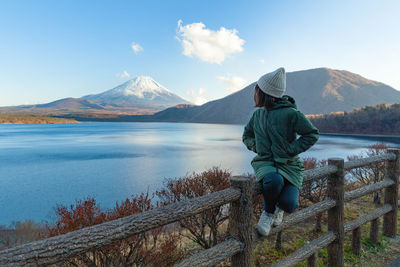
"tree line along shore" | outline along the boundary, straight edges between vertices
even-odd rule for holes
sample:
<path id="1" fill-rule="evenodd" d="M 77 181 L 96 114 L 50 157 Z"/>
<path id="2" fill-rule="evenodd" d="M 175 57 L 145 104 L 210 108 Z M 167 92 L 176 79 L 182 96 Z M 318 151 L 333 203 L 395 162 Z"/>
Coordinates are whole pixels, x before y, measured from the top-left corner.
<path id="1" fill-rule="evenodd" d="M 26 115 L 0 114 L 0 124 L 43 124 L 64 123 L 78 123 L 78 121 L 74 119 L 58 118 L 45 116 L 33 115 Z"/>
<path id="2" fill-rule="evenodd" d="M 361 108 L 357 108 L 350 112 L 337 112 L 328 114 L 308 115 L 307 116 L 315 126 L 319 129 L 321 133 L 353 134 L 378 135 L 400 135 L 400 103 L 390 105 L 386 104 L 382 104 L 374 106 L 366 106 Z"/>

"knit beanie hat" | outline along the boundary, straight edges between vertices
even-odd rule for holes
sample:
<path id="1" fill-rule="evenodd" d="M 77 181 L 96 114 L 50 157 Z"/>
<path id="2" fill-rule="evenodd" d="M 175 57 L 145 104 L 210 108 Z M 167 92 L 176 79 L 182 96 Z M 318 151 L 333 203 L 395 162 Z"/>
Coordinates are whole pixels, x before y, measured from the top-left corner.
<path id="1" fill-rule="evenodd" d="M 286 78 L 285 69 L 281 67 L 281 68 L 278 69 L 272 72 L 266 74 L 259 78 L 257 82 L 257 84 L 262 91 L 267 94 L 277 98 L 281 98 L 283 95 L 285 91 L 286 87 Z"/>

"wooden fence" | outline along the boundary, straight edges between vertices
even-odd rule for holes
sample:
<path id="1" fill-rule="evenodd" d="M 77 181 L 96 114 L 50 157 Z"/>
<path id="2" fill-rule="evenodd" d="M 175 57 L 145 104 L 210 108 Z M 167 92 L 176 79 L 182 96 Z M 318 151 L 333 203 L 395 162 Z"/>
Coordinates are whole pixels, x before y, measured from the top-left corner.
<path id="1" fill-rule="evenodd" d="M 200 213 L 225 204 L 230 203 L 229 218 L 230 237 L 213 247 L 188 258 L 175 266 L 213 266 L 230 257 L 233 267 L 249 267 L 254 265 L 253 250 L 255 242 L 264 238 L 259 236 L 253 225 L 252 217 L 252 200 L 254 194 L 261 194 L 260 183 L 254 182 L 249 178 L 231 177 L 231 188 L 200 197 L 172 204 L 167 206 L 89 227 L 65 234 L 0 251 L 0 266 L 39 265 L 57 264 L 71 257 L 111 243 Z M 304 182 L 308 182 L 328 176 L 328 195 L 327 199 L 284 217 L 283 223 L 279 226 L 272 228 L 270 234 L 278 233 L 285 229 L 322 212 L 328 211 L 328 232 L 307 244 L 273 266 L 293 266 L 302 261 L 307 259 L 309 266 L 317 266 L 316 257 L 318 250 L 328 246 L 328 266 L 344 266 L 344 234 L 351 231 L 353 235 L 352 244 L 353 252 L 359 255 L 361 240 L 360 226 L 370 221 L 374 225 L 380 217 L 384 215 L 383 234 L 388 237 L 395 237 L 397 232 L 398 191 L 400 168 L 400 149 L 389 149 L 386 154 L 345 162 L 340 158 L 330 158 L 326 167 L 304 171 Z M 384 180 L 349 192 L 344 192 L 344 175 L 346 170 L 364 166 L 381 161 L 387 161 L 386 175 Z M 344 222 L 344 203 L 377 191 L 385 188 L 384 205 L 379 208 L 350 222 Z M 371 227 L 371 237 L 377 237 L 378 227 Z"/>

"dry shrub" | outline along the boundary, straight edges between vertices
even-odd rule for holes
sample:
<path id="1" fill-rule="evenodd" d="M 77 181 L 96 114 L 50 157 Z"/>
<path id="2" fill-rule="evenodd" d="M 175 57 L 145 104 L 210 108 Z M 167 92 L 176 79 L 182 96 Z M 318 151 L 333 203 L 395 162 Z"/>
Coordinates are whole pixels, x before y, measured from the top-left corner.
<path id="1" fill-rule="evenodd" d="M 156 229 L 130 237 L 112 244 L 101 247 L 69 259 L 64 265 L 81 266 L 171 266 L 183 257 L 184 252 L 178 249 L 178 244 L 180 240 L 179 235 L 163 236 L 163 226 Z M 76 201 L 75 205 L 65 206 L 59 206 L 56 208 L 57 220 L 55 224 L 46 226 L 49 232 L 49 237 L 63 234 L 94 225 L 113 220 L 134 214 L 148 211 L 153 209 L 152 198 L 148 192 L 135 196 L 117 204 L 112 210 L 102 211 L 94 198 L 88 197 L 87 199 Z"/>
<path id="2" fill-rule="evenodd" d="M 308 202 L 309 203 L 315 204 L 325 199 L 327 195 L 327 177 L 324 177 L 311 181 L 303 183 L 302 189 L 300 191 L 300 206 L 303 207 L 308 206 Z M 320 168 L 327 165 L 327 160 L 318 160 L 312 157 L 303 158 L 303 164 L 306 170 Z M 322 232 L 322 227 L 321 223 L 322 219 L 322 213 L 316 214 L 315 229 L 316 232 Z"/>
<path id="3" fill-rule="evenodd" d="M 193 173 L 182 178 L 168 179 L 165 180 L 163 188 L 156 193 L 160 200 L 162 205 L 166 205 L 177 202 L 198 197 L 225 189 L 229 187 L 229 178 L 232 174 L 227 170 L 223 170 L 218 167 L 213 167 L 210 169 L 200 173 Z M 223 238 L 218 231 L 218 228 L 228 217 L 226 210 L 226 205 L 208 210 L 202 213 L 180 221 L 178 222 L 181 228 L 188 231 L 182 231 L 182 235 L 188 238 L 202 247 L 206 249 L 215 245 Z"/>
<path id="4" fill-rule="evenodd" d="M 369 185 L 383 180 L 385 176 L 386 170 L 386 166 L 387 162 L 385 161 L 378 162 L 372 163 L 362 167 L 356 168 L 349 170 L 349 172 L 355 180 L 363 185 Z M 377 144 L 370 145 L 366 151 L 357 155 L 346 157 L 349 161 L 383 154 L 387 152 L 389 147 L 384 143 L 375 143 Z M 380 189 L 379 191 L 373 193 L 373 202 L 378 205 L 381 203 L 382 193 Z"/>
<path id="5" fill-rule="evenodd" d="M 46 231 L 42 226 L 31 220 L 22 221 L 12 222 L 11 227 L 0 226 L 0 249 L 4 249 L 12 247 L 23 244 L 29 242 L 36 241 L 42 238 L 46 235 Z"/>

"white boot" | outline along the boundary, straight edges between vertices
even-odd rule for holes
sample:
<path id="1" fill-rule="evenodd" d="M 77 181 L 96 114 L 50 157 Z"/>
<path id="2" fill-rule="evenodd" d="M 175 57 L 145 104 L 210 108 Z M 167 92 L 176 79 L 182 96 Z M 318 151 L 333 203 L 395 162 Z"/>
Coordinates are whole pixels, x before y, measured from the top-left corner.
<path id="1" fill-rule="evenodd" d="M 282 223 L 283 219 L 284 211 L 277 207 L 276 208 L 274 213 L 275 217 L 273 224 L 273 226 L 278 226 Z"/>
<path id="2" fill-rule="evenodd" d="M 269 233 L 272 225 L 274 221 L 275 215 L 276 214 L 270 214 L 263 211 L 258 222 L 257 229 L 260 234 L 264 236 L 268 236 Z"/>

